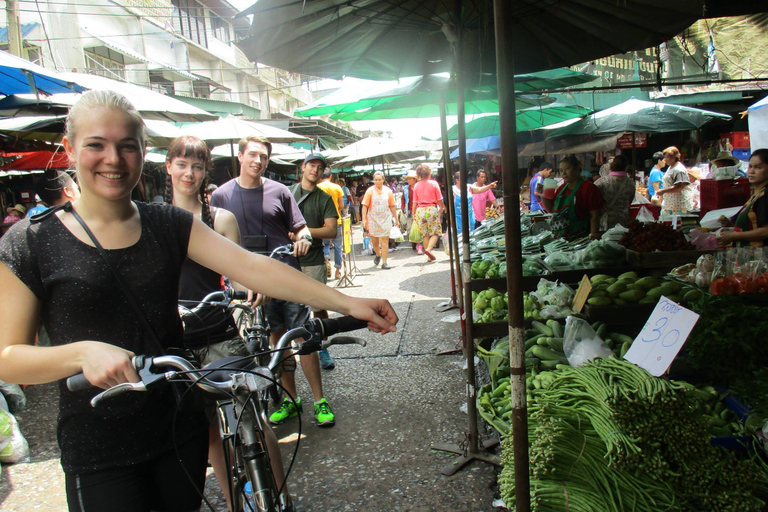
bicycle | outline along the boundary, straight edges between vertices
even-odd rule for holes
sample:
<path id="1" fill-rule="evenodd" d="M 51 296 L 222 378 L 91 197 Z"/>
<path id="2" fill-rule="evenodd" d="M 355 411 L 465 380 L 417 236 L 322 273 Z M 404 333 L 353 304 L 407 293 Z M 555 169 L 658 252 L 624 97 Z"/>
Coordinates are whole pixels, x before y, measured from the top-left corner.
<path id="1" fill-rule="evenodd" d="M 259 366 L 256 357 L 229 356 L 213 362 L 202 368 L 196 368 L 193 363 L 180 356 L 169 355 L 150 357 L 140 355 L 133 358 L 133 365 L 141 380 L 136 383 L 122 383 L 101 392 L 92 398 L 91 405 L 96 408 L 101 402 L 129 391 L 146 391 L 161 384 L 173 382 L 192 383 L 203 391 L 219 400 L 219 422 L 226 454 L 232 454 L 233 458 L 227 462 L 229 487 L 233 510 L 260 512 L 290 512 L 294 508 L 287 504 L 283 488 L 278 489 L 273 475 L 263 433 L 269 426 L 261 400 L 254 400 L 253 396 L 278 383 L 273 373 L 283 360 L 283 354 L 295 339 L 302 338 L 306 341 L 297 345 L 297 354 L 304 355 L 338 344 L 358 344 L 365 346 L 366 342 L 358 338 L 339 336 L 323 342 L 323 338 L 366 327 L 368 322 L 349 317 L 326 319 L 312 319 L 303 326 L 289 330 L 279 340 L 266 366 Z M 67 379 L 67 387 L 72 391 L 93 388 L 81 373 Z M 293 461 L 298 451 L 302 425 L 299 420 L 297 441 Z M 245 490 L 249 483 L 252 490 L 251 498 L 247 500 Z M 286 481 L 291 471 L 292 462 L 285 474 Z M 173 368 L 178 371 L 161 371 L 163 367 Z"/>
<path id="2" fill-rule="evenodd" d="M 254 354 L 268 354 L 270 350 L 270 335 L 271 331 L 262 306 L 254 308 L 243 304 L 235 305 L 234 317 L 236 325 L 245 343 L 249 353 Z M 275 408 L 282 402 L 283 397 L 279 386 L 272 386 L 263 393 L 264 406 L 266 410 L 267 402 L 270 397 Z M 286 244 L 275 248 L 270 254 L 270 259 L 293 254 L 293 244 Z M 269 357 L 262 355 L 259 361 L 260 367 L 268 364 Z M 246 296 L 237 296 L 244 300 Z"/>

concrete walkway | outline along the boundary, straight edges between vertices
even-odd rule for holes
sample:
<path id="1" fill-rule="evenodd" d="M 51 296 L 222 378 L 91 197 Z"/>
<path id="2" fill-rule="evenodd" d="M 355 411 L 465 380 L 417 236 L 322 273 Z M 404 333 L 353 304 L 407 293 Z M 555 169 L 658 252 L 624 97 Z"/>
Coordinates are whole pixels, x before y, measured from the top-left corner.
<path id="1" fill-rule="evenodd" d="M 452 477 L 441 476 L 440 469 L 456 460 L 456 455 L 430 450 L 433 443 L 460 443 L 467 429 L 467 415 L 459 411 L 466 398 L 462 355 L 435 355 L 461 346 L 457 310 L 437 314 L 433 308 L 450 297 L 449 259 L 441 249 L 435 252 L 438 261 L 429 264 L 405 243 L 390 255 L 391 271 L 374 268 L 371 256 L 357 256 L 357 267 L 366 274 L 354 278 L 355 286 L 341 289 L 352 297 L 373 296 L 389 298 L 400 318 L 398 333 L 381 336 L 366 331 L 360 335 L 368 341 L 368 347 L 348 346 L 331 348 L 337 363 L 336 369 L 323 372 L 325 393 L 336 415 L 336 427 L 321 430 L 312 423 L 311 394 L 303 376 L 297 376 L 299 392 L 305 403 L 299 452 L 288 481 L 292 492 L 309 512 L 352 511 L 411 511 L 476 512 L 492 510 L 496 468 L 476 461 Z M 32 463 L 3 467 L 0 485 L 0 511 L 66 511 L 64 488 L 55 437 L 57 391 L 54 385 L 28 387 L 29 408 L 17 416 L 33 451 Z M 296 447 L 298 420 L 292 420 L 276 429 L 287 461 Z M 217 510 L 225 509 L 212 474 L 206 492 Z"/>

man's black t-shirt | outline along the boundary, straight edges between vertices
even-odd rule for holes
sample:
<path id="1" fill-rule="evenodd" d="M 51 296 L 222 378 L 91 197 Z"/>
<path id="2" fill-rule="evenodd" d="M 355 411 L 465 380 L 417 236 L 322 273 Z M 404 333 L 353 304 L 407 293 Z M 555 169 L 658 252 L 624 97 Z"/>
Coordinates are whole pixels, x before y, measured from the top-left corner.
<path id="1" fill-rule="evenodd" d="M 20 220 L 0 241 L 0 261 L 16 275 L 41 301 L 41 319 L 54 346 L 85 340 L 95 340 L 112 344 L 139 354 L 158 355 L 168 347 L 180 347 L 182 333 L 177 301 L 180 269 L 186 256 L 193 217 L 189 212 L 171 206 L 137 203 L 141 218 L 141 235 L 139 241 L 131 247 L 106 251 L 113 266 L 119 271 L 162 345 L 162 350 L 147 334 L 140 320 L 97 249 L 75 237 L 56 216 L 31 224 L 29 219 Z M 64 471 L 68 473 L 84 473 L 141 463 L 169 450 L 206 427 L 205 416 L 199 413 L 179 413 L 173 424 L 177 408 L 175 396 L 169 385 L 146 392 L 125 393 L 94 408 L 88 403 L 97 391 L 70 392 L 62 380 L 60 386 L 58 437 Z"/>

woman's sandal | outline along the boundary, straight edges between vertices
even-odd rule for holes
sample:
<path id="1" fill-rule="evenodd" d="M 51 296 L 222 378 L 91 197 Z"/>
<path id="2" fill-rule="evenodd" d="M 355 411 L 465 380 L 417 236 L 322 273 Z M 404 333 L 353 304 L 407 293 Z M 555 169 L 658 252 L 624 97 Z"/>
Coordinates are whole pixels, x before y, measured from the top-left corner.
<path id="1" fill-rule="evenodd" d="M 432 253 L 432 252 L 425 249 L 424 248 L 424 253 L 427 257 L 429 262 L 437 260 L 436 259 L 436 258 Z"/>

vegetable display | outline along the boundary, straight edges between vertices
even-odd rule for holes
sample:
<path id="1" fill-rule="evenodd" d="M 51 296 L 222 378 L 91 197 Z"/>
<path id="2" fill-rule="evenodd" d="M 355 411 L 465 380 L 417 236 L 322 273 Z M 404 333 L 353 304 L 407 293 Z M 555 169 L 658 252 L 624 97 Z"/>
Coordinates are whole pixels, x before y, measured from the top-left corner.
<path id="1" fill-rule="evenodd" d="M 702 412 L 702 404 L 711 398 L 711 394 L 686 383 L 656 378 L 631 363 L 614 358 L 594 360 L 578 368 L 558 367 L 542 388 L 533 391 L 529 411 L 532 511 L 550 511 L 590 512 L 635 510 L 642 511 L 759 511 L 766 505 L 754 494 L 763 483 L 760 466 L 750 459 L 739 460 L 732 454 L 710 444 L 708 436 L 709 420 Z M 503 468 L 499 480 L 502 498 L 509 508 L 514 504 L 514 474 L 511 439 L 509 435 L 502 443 Z"/>
<path id="2" fill-rule="evenodd" d="M 628 249 L 641 253 L 659 251 L 671 251 L 694 250 L 694 246 L 687 241 L 683 233 L 674 229 L 670 226 L 666 224 L 656 223 L 644 223 L 634 220 L 628 226 L 628 231 L 621 237 L 620 244 Z"/>
<path id="3" fill-rule="evenodd" d="M 768 318 L 765 314 L 765 307 L 759 306 L 737 297 L 720 297 L 706 295 L 700 300 L 690 305 L 691 309 L 701 316 L 683 348 L 683 352 L 689 359 L 694 368 L 703 372 L 711 382 L 727 386 L 746 374 L 768 366 L 768 352 L 765 348 L 765 338 L 768 331 Z"/>
<path id="4" fill-rule="evenodd" d="M 693 285 L 683 285 L 675 281 L 661 281 L 654 277 L 649 276 L 641 278 L 633 271 L 622 274 L 616 278 L 601 274 L 593 276 L 590 280 L 593 287 L 588 299 L 587 303 L 593 306 L 612 306 L 632 304 L 656 304 L 662 295 L 675 302 L 686 303 L 696 301 L 703 296 L 702 291 Z"/>

